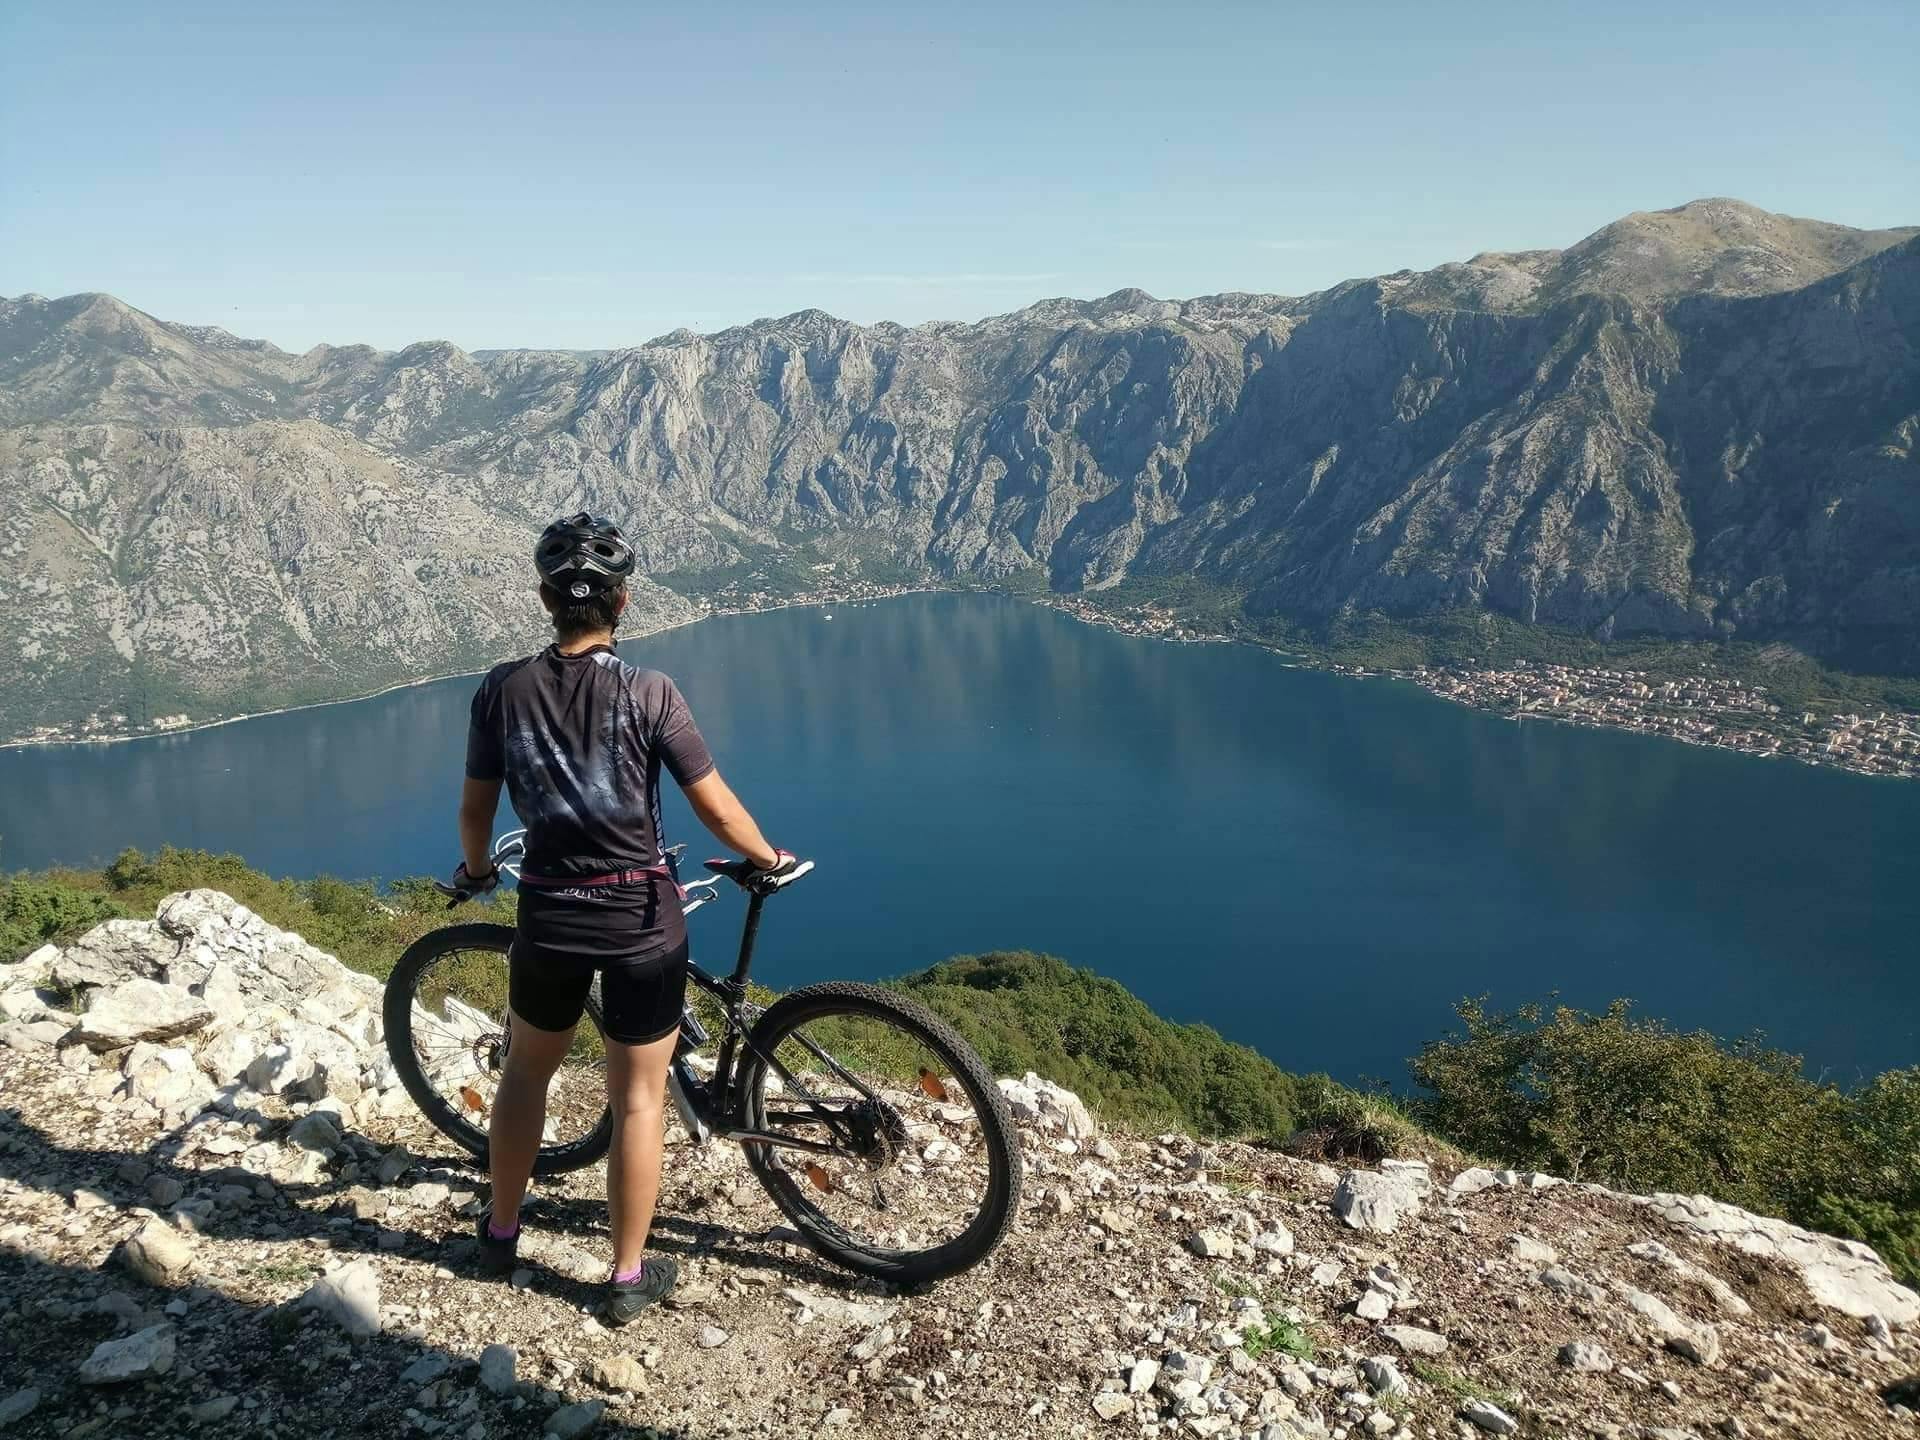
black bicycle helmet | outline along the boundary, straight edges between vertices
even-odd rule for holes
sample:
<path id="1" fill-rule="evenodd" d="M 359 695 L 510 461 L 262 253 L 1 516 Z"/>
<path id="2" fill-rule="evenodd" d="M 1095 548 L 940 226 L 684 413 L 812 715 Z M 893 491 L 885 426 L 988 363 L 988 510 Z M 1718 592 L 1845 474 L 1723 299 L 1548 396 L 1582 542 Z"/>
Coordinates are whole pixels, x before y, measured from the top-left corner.
<path id="1" fill-rule="evenodd" d="M 576 602 L 618 587 L 634 571 L 635 554 L 617 526 L 605 518 L 582 512 L 553 522 L 543 532 L 535 548 L 535 564 L 542 581 Z"/>

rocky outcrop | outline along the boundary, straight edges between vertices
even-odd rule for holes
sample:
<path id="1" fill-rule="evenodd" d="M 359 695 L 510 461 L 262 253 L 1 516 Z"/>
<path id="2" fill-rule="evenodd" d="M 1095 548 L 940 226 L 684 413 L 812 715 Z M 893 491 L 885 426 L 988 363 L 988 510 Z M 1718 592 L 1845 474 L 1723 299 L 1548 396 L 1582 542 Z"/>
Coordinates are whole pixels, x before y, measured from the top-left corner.
<path id="1" fill-rule="evenodd" d="M 1914 1431 L 1911 1378 L 1920 1368 L 1920 1303 L 1869 1250 L 1698 1198 L 1625 1195 L 1532 1173 L 1443 1170 L 1411 1158 L 1338 1172 L 1259 1147 L 1107 1130 L 1073 1093 L 1034 1074 L 1000 1082 L 1018 1118 L 1029 1181 L 1013 1231 L 988 1263 L 925 1294 L 891 1295 L 849 1286 L 803 1248 L 730 1145 L 695 1146 L 671 1130 L 658 1236 L 681 1262 L 682 1285 L 639 1331 L 608 1332 L 581 1309 L 609 1262 L 597 1217 L 603 1178 L 593 1171 L 538 1182 L 512 1284 L 479 1280 L 468 1265 L 485 1179 L 439 1159 L 448 1147 L 415 1116 L 380 1053 L 377 984 L 213 891 L 168 896 L 153 922 L 116 922 L 0 972 L 7 1032 L 50 1026 L 0 1057 L 0 1414 L 65 1432 L 112 1407 L 118 1434 L 168 1433 L 183 1422 L 261 1435 L 312 1425 L 318 1395 L 349 1401 L 355 1434 L 717 1433 L 751 1413 L 774 1434 L 1084 1437 L 1142 1433 L 1205 1440 L 1421 1440 L 1430 1435 L 1849 1437 Z M 97 1052 L 53 977 L 86 971 L 81 1002 L 135 983 L 176 992 L 215 1013 L 200 1030 Z"/>
<path id="2" fill-rule="evenodd" d="M 1920 373 L 1920 242 L 1911 231 L 1858 232 L 1715 200 L 1621 221 L 1576 246 L 1354 282 L 1306 298 L 1231 294 L 1170 303 L 1130 290 L 1094 302 L 1052 301 L 974 324 L 854 326 L 812 310 L 700 337 L 682 332 L 598 357 L 417 345 L 392 355 L 324 346 L 304 356 L 150 318 L 103 295 L 0 301 L 0 536 L 0 730 L 56 725 L 142 726 L 182 709 L 199 716 L 244 693 L 310 700 L 482 664 L 526 645 L 541 629 L 522 563 L 534 518 L 589 504 L 629 521 L 649 572 L 708 571 L 798 550 L 847 579 L 869 572 L 974 582 L 1037 576 L 1062 592 L 1194 575 L 1246 596 L 1251 609 L 1316 622 L 1362 609 L 1404 614 L 1473 606 L 1611 636 L 1783 638 L 1868 669 L 1920 665 L 1920 519 L 1910 499 Z M 630 619 L 641 630 L 691 613 L 676 595 L 643 585 Z M 764 593 L 793 585 L 761 567 Z"/>

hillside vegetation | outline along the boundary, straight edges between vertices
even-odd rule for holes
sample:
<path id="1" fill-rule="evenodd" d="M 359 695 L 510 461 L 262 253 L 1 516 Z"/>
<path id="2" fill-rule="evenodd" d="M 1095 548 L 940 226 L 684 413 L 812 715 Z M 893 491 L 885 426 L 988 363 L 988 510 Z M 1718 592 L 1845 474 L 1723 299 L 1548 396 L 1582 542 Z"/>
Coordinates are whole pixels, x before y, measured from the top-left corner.
<path id="1" fill-rule="evenodd" d="M 1155 1014 L 1120 984 L 1047 955 L 1007 952 L 957 958 L 893 981 L 954 1024 L 999 1075 L 1035 1071 L 1079 1093 L 1107 1119 L 1136 1130 L 1181 1129 L 1203 1136 L 1244 1138 L 1313 1155 L 1371 1160 L 1388 1153 L 1464 1156 L 1632 1190 L 1701 1193 L 1872 1244 L 1904 1279 L 1920 1283 L 1920 1067 L 1890 1072 L 1851 1092 L 1806 1077 L 1800 1059 L 1750 1039 L 1728 1042 L 1705 1032 L 1677 1032 L 1617 1001 L 1602 1014 L 1533 1005 L 1495 1013 L 1470 1000 L 1458 1007 L 1461 1028 L 1427 1044 L 1408 1066 L 1415 1088 L 1404 1098 L 1359 1094 L 1323 1076 L 1298 1076 L 1203 1025 L 1177 1024 Z M 232 857 L 168 848 L 151 857 L 129 850 L 103 871 L 62 870 L 0 878 L 0 962 L 120 916 L 149 916 L 164 895 L 194 887 L 217 888 L 364 972 L 384 978 L 407 943 L 451 920 L 512 920 L 512 894 L 450 912 L 426 879 L 401 880 L 381 891 L 368 882 L 272 879 Z"/>

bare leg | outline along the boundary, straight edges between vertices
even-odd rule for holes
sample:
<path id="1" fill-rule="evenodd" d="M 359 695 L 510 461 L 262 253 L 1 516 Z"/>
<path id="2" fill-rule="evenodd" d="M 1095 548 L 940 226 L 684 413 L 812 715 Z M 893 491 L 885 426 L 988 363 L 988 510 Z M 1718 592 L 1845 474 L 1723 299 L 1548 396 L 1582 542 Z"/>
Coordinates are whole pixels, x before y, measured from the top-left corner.
<path id="1" fill-rule="evenodd" d="M 608 1094 L 613 1116 L 612 1142 L 608 1165 L 608 1204 L 615 1256 L 614 1273 L 621 1276 L 639 1268 L 657 1201 L 663 1145 L 663 1114 L 666 1074 L 679 1033 L 678 1029 L 648 1045 L 630 1046 L 608 1040 Z"/>
<path id="2" fill-rule="evenodd" d="M 540 1030 L 510 1012 L 510 1042 L 489 1122 L 492 1224 L 503 1231 L 516 1222 L 540 1144 L 544 1124 L 549 1082 L 570 1048 L 574 1029 L 558 1032 Z"/>

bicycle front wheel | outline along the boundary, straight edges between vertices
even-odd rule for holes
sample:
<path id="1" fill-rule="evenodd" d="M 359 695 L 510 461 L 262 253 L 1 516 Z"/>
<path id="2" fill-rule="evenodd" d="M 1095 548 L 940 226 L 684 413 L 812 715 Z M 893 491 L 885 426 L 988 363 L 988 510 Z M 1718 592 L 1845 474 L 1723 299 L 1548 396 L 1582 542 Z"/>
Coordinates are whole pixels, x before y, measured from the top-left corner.
<path id="1" fill-rule="evenodd" d="M 426 1119 L 485 1166 L 488 1159 L 488 1122 L 510 1040 L 508 1022 L 508 955 L 514 936 L 513 928 L 488 923 L 448 927 L 423 937 L 404 952 L 385 988 L 383 1019 L 388 1052 L 403 1085 Z M 599 1160 L 609 1149 L 612 1123 L 605 1096 L 606 1059 L 597 994 L 589 994 L 586 1016 L 549 1088 L 546 1119 L 534 1173 L 548 1175 L 581 1168 Z"/>
<path id="2" fill-rule="evenodd" d="M 741 1075 L 748 1127 L 768 1138 L 745 1142 L 748 1163 L 780 1209 L 820 1253 L 857 1272 L 909 1288 L 945 1278 L 981 1262 L 1002 1239 L 1016 1212 L 1022 1177 L 1018 1144 L 1003 1098 L 980 1059 L 954 1030 L 916 1001 L 877 986 L 835 981 L 804 988 L 779 999 L 754 1025 Z"/>

